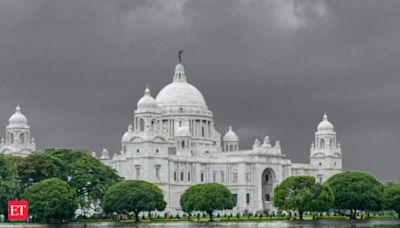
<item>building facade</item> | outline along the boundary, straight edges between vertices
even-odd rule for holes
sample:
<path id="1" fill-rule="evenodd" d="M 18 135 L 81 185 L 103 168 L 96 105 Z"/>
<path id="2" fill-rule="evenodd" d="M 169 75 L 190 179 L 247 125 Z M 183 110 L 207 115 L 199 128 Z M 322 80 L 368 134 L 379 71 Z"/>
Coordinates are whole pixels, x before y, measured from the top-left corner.
<path id="1" fill-rule="evenodd" d="M 163 190 L 167 204 L 167 211 L 180 211 L 179 198 L 189 186 L 201 183 L 214 182 L 223 184 L 230 189 L 234 196 L 236 203 L 234 211 L 249 211 L 270 210 L 274 207 L 271 202 L 274 187 L 287 177 L 303 175 L 314 176 L 319 182 L 323 182 L 333 175 L 342 171 L 342 155 L 340 145 L 337 141 L 333 125 L 325 113 L 315 132 L 315 140 L 310 146 L 310 164 L 293 163 L 282 153 L 279 141 L 271 142 L 269 136 L 265 136 L 262 140 L 256 139 L 251 149 L 243 150 L 239 149 L 239 138 L 230 126 L 223 137 L 214 127 L 213 113 L 209 109 L 201 92 L 187 81 L 187 77 L 183 66 L 180 62 L 175 69 L 172 82 L 164 87 L 155 98 L 152 97 L 149 88 L 145 89 L 144 96 L 139 99 L 133 118 L 121 140 L 122 146 L 120 152 L 111 156 L 105 148 L 100 158 L 104 163 L 116 169 L 120 175 L 127 179 L 143 180 L 155 183 Z"/>

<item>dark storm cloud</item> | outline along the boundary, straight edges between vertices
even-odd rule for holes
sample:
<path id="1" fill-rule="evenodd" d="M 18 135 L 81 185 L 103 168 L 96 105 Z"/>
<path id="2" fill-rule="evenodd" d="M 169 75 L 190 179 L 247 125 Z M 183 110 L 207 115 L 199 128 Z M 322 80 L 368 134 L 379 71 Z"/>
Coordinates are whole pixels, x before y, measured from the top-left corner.
<path id="1" fill-rule="evenodd" d="M 171 80 L 179 49 L 184 48 L 183 62 L 190 81 L 202 91 L 215 117 L 217 129 L 223 133 L 231 124 L 241 138 L 241 148 L 249 148 L 256 137 L 270 135 L 272 139 L 281 141 L 284 153 L 295 162 L 306 162 L 314 133 L 324 110 L 335 125 L 343 150 L 345 169 L 367 170 L 382 179 L 398 179 L 400 154 L 398 143 L 400 132 L 399 116 L 400 78 L 400 45 L 400 1 L 347 1 L 301 1 L 297 0 L 261 1 L 246 0 L 236 1 L 126 1 L 72 0 L 68 1 L 40 0 L 10 1 L 0 1 L 0 126 L 5 126 L 17 103 L 21 103 L 23 111 L 27 115 L 39 148 L 68 146 L 100 151 L 103 146 L 115 152 L 120 150 L 120 139 L 132 117 L 138 99 L 142 96 L 145 85 L 149 83 L 153 96 Z"/>

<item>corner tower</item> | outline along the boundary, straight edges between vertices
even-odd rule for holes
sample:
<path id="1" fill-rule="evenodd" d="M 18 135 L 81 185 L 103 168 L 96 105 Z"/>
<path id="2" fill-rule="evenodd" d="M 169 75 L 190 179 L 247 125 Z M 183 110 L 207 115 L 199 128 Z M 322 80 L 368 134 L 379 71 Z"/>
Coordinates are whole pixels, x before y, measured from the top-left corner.
<path id="1" fill-rule="evenodd" d="M 315 136 L 315 141 L 311 144 L 310 155 L 310 163 L 318 169 L 317 176 L 317 181 L 322 182 L 326 181 L 330 177 L 342 171 L 342 156 L 340 143 L 337 142 L 336 131 L 335 133 L 333 124 L 329 121 L 326 113 L 323 114 L 323 120 L 319 124 L 316 131 Z"/>
<path id="2" fill-rule="evenodd" d="M 18 105 L 15 112 L 9 119 L 9 123 L 6 129 L 6 139 L 2 138 L 0 146 L 0 152 L 2 153 L 14 155 L 21 156 L 25 157 L 32 153 L 36 149 L 35 146 L 34 137 L 31 138 L 30 129 L 27 118 L 22 114 L 20 106 Z"/>

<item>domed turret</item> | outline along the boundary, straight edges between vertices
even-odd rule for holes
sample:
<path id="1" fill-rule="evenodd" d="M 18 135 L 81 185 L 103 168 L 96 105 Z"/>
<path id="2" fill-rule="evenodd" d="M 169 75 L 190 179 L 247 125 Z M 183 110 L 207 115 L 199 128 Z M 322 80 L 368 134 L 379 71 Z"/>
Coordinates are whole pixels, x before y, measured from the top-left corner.
<path id="1" fill-rule="evenodd" d="M 28 121 L 24 114 L 22 114 L 21 109 L 19 105 L 16 106 L 15 112 L 9 119 L 9 123 L 6 128 L 6 138 L 0 145 L 0 153 L 12 154 L 22 156 L 28 156 L 33 150 L 35 152 L 36 146 L 30 133 L 30 126 L 28 125 Z"/>
<path id="2" fill-rule="evenodd" d="M 137 102 L 137 109 L 140 110 L 145 110 L 154 111 L 156 110 L 158 105 L 157 104 L 156 100 L 152 97 L 150 93 L 150 90 L 147 85 L 145 91 L 145 92 L 143 97 Z"/>
<path id="3" fill-rule="evenodd" d="M 326 113 L 324 113 L 322 121 L 318 125 L 317 130 L 315 133 L 315 141 L 311 144 L 310 153 L 310 164 L 318 169 L 317 177 L 320 183 L 326 180 L 331 176 L 341 171 L 342 169 L 342 157 L 340 145 L 337 143 L 337 139 L 333 124 L 329 121 Z"/>
<path id="4" fill-rule="evenodd" d="M 28 122 L 26 116 L 22 114 L 20 106 L 18 105 L 15 112 L 9 119 L 9 126 L 12 127 L 24 127 L 26 126 Z"/>
<path id="5" fill-rule="evenodd" d="M 234 133 L 231 126 L 229 126 L 229 129 L 224 136 L 223 139 L 224 142 L 234 142 L 239 141 L 239 139 L 235 132 Z"/>
<path id="6" fill-rule="evenodd" d="M 132 124 L 129 124 L 127 132 L 125 132 L 122 138 L 122 141 L 125 142 L 130 140 L 133 135 L 133 131 L 132 128 L 133 130 Z"/>
<path id="7" fill-rule="evenodd" d="M 228 132 L 224 135 L 223 140 L 224 147 L 224 151 L 237 151 L 238 149 L 238 145 L 239 139 L 235 132 L 234 133 L 231 126 L 229 126 L 229 128 Z"/>
<path id="8" fill-rule="evenodd" d="M 334 127 L 332 123 L 328 121 L 328 118 L 326 113 L 324 113 L 323 118 L 323 119 L 319 124 L 317 128 L 318 131 L 333 131 L 334 129 Z"/>
<path id="9" fill-rule="evenodd" d="M 103 149 L 100 159 L 102 160 L 106 160 L 110 159 L 110 157 L 109 153 L 107 149 L 103 148 Z"/>

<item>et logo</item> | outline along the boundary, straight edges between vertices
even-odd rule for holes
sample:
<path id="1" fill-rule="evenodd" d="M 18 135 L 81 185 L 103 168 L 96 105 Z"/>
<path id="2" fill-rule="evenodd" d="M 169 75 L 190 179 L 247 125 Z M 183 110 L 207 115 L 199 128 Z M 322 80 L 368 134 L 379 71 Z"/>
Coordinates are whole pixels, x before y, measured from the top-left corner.
<path id="1" fill-rule="evenodd" d="M 24 200 L 20 200 L 22 201 L 8 201 L 8 220 L 12 221 L 15 220 L 27 220 L 28 218 L 28 201 Z"/>

